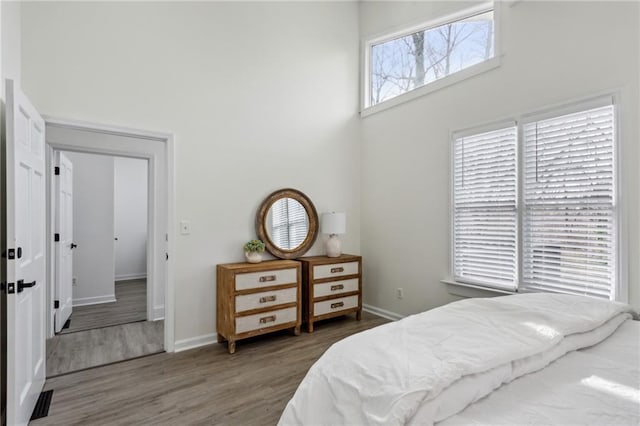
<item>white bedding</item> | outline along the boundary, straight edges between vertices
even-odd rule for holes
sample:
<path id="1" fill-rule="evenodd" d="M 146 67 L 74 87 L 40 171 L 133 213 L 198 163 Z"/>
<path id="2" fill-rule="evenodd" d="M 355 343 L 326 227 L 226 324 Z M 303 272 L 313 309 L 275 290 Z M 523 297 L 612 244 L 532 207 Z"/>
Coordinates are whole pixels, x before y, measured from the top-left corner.
<path id="1" fill-rule="evenodd" d="M 502 387 L 455 415 L 441 422 L 438 426 L 479 425 L 514 425 L 525 424 L 548 425 L 640 425 L 640 321 L 626 320 L 616 332 L 598 345 L 569 353 L 538 372 L 521 377 Z M 424 424 L 429 419 L 421 420 L 420 410 L 412 420 L 412 424 Z"/>
<path id="2" fill-rule="evenodd" d="M 578 296 L 542 294 L 527 294 L 489 299 L 470 299 L 454 303 L 355 335 L 333 345 L 311 368 L 283 413 L 279 424 L 377 424 L 382 425 L 405 424 L 411 421 L 417 424 L 432 424 L 456 414 L 469 404 L 485 396 L 502 384 L 544 367 L 567 352 L 596 344 L 610 335 L 631 315 L 629 306 Z"/>

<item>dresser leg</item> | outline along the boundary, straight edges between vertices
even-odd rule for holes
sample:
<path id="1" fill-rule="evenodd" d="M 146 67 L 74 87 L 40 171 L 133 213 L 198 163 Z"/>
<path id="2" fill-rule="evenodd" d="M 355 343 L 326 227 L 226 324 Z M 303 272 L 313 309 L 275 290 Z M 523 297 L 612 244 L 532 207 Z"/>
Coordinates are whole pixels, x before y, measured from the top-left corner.
<path id="1" fill-rule="evenodd" d="M 362 316 L 362 311 L 361 309 L 356 312 L 356 320 L 359 321 L 361 320 Z"/>
<path id="2" fill-rule="evenodd" d="M 313 333 L 314 329 L 312 320 L 311 322 L 310 320 L 307 325 L 307 332 L 309 333 Z"/>
<path id="3" fill-rule="evenodd" d="M 236 342 L 234 341 L 228 341 L 228 352 L 231 354 L 235 353 L 236 346 Z"/>
<path id="4" fill-rule="evenodd" d="M 226 340 L 223 335 L 222 335 L 218 333 L 217 336 L 217 341 L 218 343 L 222 343 L 226 341 Z"/>
<path id="5" fill-rule="evenodd" d="M 299 325 L 295 327 L 293 331 L 295 336 L 301 335 L 300 334 L 301 330 L 301 326 Z"/>

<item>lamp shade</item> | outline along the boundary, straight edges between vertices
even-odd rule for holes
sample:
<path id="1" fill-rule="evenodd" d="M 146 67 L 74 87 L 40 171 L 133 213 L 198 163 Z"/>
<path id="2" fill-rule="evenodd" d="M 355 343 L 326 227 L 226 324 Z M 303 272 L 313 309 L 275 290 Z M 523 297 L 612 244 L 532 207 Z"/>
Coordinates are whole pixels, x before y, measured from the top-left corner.
<path id="1" fill-rule="evenodd" d="M 344 234 L 346 231 L 346 216 L 344 212 L 337 213 L 335 212 L 331 212 L 329 213 L 323 213 L 321 217 L 321 232 L 325 234 Z"/>

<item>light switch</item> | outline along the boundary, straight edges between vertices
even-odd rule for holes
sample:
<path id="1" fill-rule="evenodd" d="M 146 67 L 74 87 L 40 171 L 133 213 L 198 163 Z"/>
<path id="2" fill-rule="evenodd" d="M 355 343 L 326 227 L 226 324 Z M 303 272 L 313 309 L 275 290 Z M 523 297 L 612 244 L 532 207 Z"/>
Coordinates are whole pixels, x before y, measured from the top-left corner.
<path id="1" fill-rule="evenodd" d="M 186 220 L 182 220 L 180 223 L 180 233 L 183 235 L 187 235 L 191 233 L 190 221 Z"/>

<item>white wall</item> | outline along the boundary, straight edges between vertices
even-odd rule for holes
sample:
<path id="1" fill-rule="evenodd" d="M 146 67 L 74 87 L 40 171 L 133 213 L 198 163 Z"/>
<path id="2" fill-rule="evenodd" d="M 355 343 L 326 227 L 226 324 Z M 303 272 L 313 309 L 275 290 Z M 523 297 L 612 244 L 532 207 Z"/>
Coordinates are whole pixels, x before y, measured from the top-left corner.
<path id="1" fill-rule="evenodd" d="M 115 244 L 115 281 L 147 277 L 147 209 L 148 199 L 147 195 L 148 171 L 147 160 L 121 157 L 114 157 L 114 168 L 115 188 L 114 192 L 115 234 L 118 239 Z"/>
<path id="2" fill-rule="evenodd" d="M 21 17 L 22 3 L 13 1 L 0 1 L 1 17 L 1 41 L 0 46 L 1 50 L 0 67 L 2 71 L 2 88 L 0 91 L 4 101 L 5 84 L 4 79 L 8 78 L 12 79 L 16 82 L 18 87 L 20 87 L 21 81 Z M 4 127 L 4 119 L 2 124 Z"/>
<path id="3" fill-rule="evenodd" d="M 243 260 L 242 244 L 255 236 L 254 215 L 263 198 L 277 188 L 292 187 L 304 191 L 320 211 L 346 211 L 349 228 L 343 238 L 344 252 L 360 253 L 360 126 L 357 114 L 359 45 L 357 2 L 191 3 L 146 2 L 130 3 L 32 2 L 23 4 L 23 81 L 29 95 L 43 113 L 55 116 L 175 133 L 176 221 L 170 235 L 175 236 L 176 340 L 209 335 L 215 332 L 215 264 Z M 177 233 L 178 220 L 191 220 L 192 234 L 184 237 Z M 309 254 L 320 254 L 323 250 L 320 238 Z"/>
<path id="4" fill-rule="evenodd" d="M 80 305 L 115 301 L 114 270 L 115 266 L 114 237 L 114 158 L 108 156 L 69 152 L 64 152 L 73 164 L 73 229 L 74 241 L 77 245 L 73 254 L 73 275 L 76 279 L 76 283 L 73 287 L 73 305 Z"/>
<path id="5" fill-rule="evenodd" d="M 454 299 L 439 281 L 450 275 L 450 176 L 449 135 L 452 131 L 502 119 L 606 91 L 620 90 L 621 207 L 626 226 L 621 236 L 628 236 L 628 265 L 625 270 L 631 287 L 631 300 L 636 307 L 640 306 L 638 195 L 638 91 L 640 43 L 638 2 L 534 2 L 522 1 L 512 7 L 503 3 L 502 38 L 504 57 L 500 68 L 410 102 L 362 119 L 362 247 L 365 269 L 364 302 L 405 315 L 440 305 Z M 400 25 L 425 21 L 466 5 L 456 2 L 445 3 L 361 2 L 360 27 L 362 36 L 383 33 Z M 404 287 L 404 300 L 396 299 L 396 287 Z"/>

